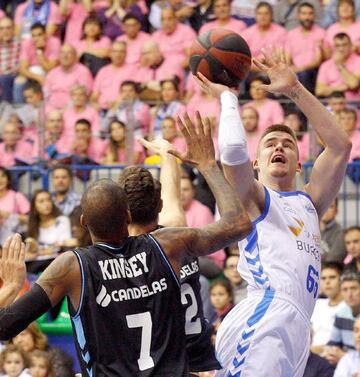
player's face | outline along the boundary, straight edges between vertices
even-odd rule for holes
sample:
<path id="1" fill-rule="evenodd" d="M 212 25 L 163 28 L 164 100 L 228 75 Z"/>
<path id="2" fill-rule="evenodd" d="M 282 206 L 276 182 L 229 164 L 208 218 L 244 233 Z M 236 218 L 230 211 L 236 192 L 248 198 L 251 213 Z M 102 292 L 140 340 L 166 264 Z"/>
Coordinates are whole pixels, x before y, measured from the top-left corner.
<path id="1" fill-rule="evenodd" d="M 21 373 L 24 368 L 24 362 L 21 355 L 18 353 L 13 352 L 15 353 L 10 353 L 5 357 L 3 368 L 5 372 L 8 377 L 18 377 Z"/>
<path id="2" fill-rule="evenodd" d="M 320 282 L 321 286 L 321 290 L 325 295 L 328 299 L 333 299 L 338 296 L 338 295 L 340 291 L 340 277 L 339 273 L 335 270 L 330 268 L 326 268 L 322 270 L 321 274 L 321 278 Z"/>
<path id="3" fill-rule="evenodd" d="M 360 319 L 356 319 L 358 320 L 355 320 L 353 330 L 354 343 L 355 349 L 359 351 L 360 349 Z"/>
<path id="4" fill-rule="evenodd" d="M 344 237 L 345 244 L 346 250 L 352 257 L 356 259 L 360 258 L 360 231 L 355 229 L 346 233 Z"/>
<path id="5" fill-rule="evenodd" d="M 355 308 L 356 308 L 360 306 L 360 285 L 358 281 L 354 280 L 352 281 L 346 281 L 342 282 L 341 287 L 341 293 L 344 300 L 350 307 Z"/>
<path id="6" fill-rule="evenodd" d="M 13 344 L 14 344 L 20 347 L 26 352 L 30 352 L 34 350 L 35 349 L 35 345 L 33 337 L 30 331 L 26 330 L 23 331 L 13 338 Z"/>
<path id="7" fill-rule="evenodd" d="M 243 280 L 239 273 L 237 269 L 237 266 L 239 258 L 238 256 L 229 256 L 226 261 L 225 266 L 224 274 L 226 278 L 230 281 L 233 286 L 236 286 L 240 284 Z"/>
<path id="8" fill-rule="evenodd" d="M 210 299 L 213 306 L 216 310 L 221 310 L 225 308 L 231 302 L 231 298 L 224 287 L 220 286 L 214 286 L 211 290 L 210 295 Z"/>
<path id="9" fill-rule="evenodd" d="M 46 360 L 45 360 L 41 357 L 32 357 L 31 359 L 31 363 L 30 372 L 32 377 L 47 377 L 48 370 Z"/>
<path id="10" fill-rule="evenodd" d="M 279 131 L 275 131 L 266 135 L 260 142 L 258 149 L 258 156 L 254 163 L 254 166 L 261 174 L 279 178 L 290 176 L 295 176 L 296 172 L 300 172 L 301 166 L 298 160 L 297 144 L 290 135 L 284 132 Z"/>

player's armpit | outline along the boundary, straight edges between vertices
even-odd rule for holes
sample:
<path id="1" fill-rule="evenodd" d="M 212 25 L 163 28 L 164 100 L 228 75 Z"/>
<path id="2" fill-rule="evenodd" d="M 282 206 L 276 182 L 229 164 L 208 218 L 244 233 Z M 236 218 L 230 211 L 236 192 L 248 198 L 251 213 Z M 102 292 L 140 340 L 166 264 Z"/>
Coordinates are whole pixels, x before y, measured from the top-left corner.
<path id="1" fill-rule="evenodd" d="M 37 282 L 43 289 L 45 291 L 51 302 L 52 306 L 56 305 L 64 296 L 69 295 L 76 310 L 78 304 L 81 290 L 81 279 L 80 266 L 76 256 L 71 250 L 58 256 L 45 270 L 37 281 Z"/>

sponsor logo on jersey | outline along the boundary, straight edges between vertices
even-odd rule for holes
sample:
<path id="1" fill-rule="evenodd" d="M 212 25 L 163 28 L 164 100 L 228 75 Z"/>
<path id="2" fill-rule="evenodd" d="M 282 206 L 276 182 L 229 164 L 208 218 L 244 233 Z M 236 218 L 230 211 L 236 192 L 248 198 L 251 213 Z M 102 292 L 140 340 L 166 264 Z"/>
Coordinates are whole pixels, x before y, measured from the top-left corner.
<path id="1" fill-rule="evenodd" d="M 300 235 L 305 225 L 303 221 L 296 218 L 292 218 L 296 221 L 297 225 L 297 226 L 288 225 L 289 230 L 297 237 Z"/>
<path id="2" fill-rule="evenodd" d="M 315 214 L 316 212 L 316 211 L 311 204 L 309 204 L 309 203 L 305 205 L 305 209 L 308 210 L 306 211 L 312 214 Z"/>

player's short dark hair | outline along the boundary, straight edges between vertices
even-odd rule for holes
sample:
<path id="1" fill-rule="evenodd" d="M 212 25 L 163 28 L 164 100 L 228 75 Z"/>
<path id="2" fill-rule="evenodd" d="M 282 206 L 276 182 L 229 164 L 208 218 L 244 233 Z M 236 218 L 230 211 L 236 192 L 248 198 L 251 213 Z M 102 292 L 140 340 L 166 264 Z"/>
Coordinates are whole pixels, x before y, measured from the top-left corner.
<path id="1" fill-rule="evenodd" d="M 76 125 L 81 124 L 86 125 L 89 130 L 91 130 L 91 124 L 87 119 L 83 118 L 80 119 L 75 122 L 75 128 L 76 126 Z"/>
<path id="2" fill-rule="evenodd" d="M 138 23 L 142 23 L 141 22 L 138 17 L 134 14 L 130 12 L 128 13 L 123 17 L 122 22 L 123 23 L 124 23 L 128 20 L 132 20 L 132 19 L 137 21 Z"/>
<path id="3" fill-rule="evenodd" d="M 360 273 L 356 271 L 348 270 L 341 275 L 340 280 L 341 284 L 345 282 L 357 281 L 360 285 Z"/>
<path id="4" fill-rule="evenodd" d="M 273 14 L 273 10 L 272 6 L 267 2 L 265 1 L 261 1 L 256 5 L 255 10 L 256 12 L 259 8 L 264 7 L 268 8 L 268 9 L 271 13 L 272 14 Z"/>
<path id="5" fill-rule="evenodd" d="M 330 269 L 337 271 L 340 277 L 341 276 L 344 270 L 344 268 L 343 264 L 335 261 L 331 261 L 323 263 L 321 270 Z"/>
<path id="6" fill-rule="evenodd" d="M 46 28 L 45 25 L 41 24 L 43 23 L 38 22 L 34 23 L 30 28 L 30 31 L 32 31 L 36 29 L 41 29 L 44 33 L 46 32 Z"/>
<path id="7" fill-rule="evenodd" d="M 128 211 L 127 197 L 122 188 L 110 179 L 101 179 L 89 185 L 82 197 L 81 202 L 82 213 L 86 224 L 90 232 L 95 236 L 106 240 L 109 237 L 119 234 L 127 225 L 127 209 Z"/>
<path id="8" fill-rule="evenodd" d="M 129 207 L 132 218 L 132 222 L 136 224 L 146 225 L 155 222 L 161 209 L 161 185 L 159 181 L 153 177 L 149 170 L 139 166 L 131 166 L 124 169 L 120 174 L 118 179 L 118 183 L 125 193 L 127 197 Z"/>
<path id="9" fill-rule="evenodd" d="M 333 40 L 338 40 L 341 39 L 339 40 L 347 39 L 351 44 L 351 39 L 349 35 L 347 33 L 341 32 L 339 33 L 337 33 L 333 38 Z"/>
<path id="10" fill-rule="evenodd" d="M 359 231 L 360 233 L 360 226 L 358 226 L 354 225 L 356 226 L 351 226 L 345 229 L 344 232 L 344 236 L 348 233 L 352 231 Z"/>
<path id="11" fill-rule="evenodd" d="M 33 80 L 29 80 L 26 84 L 23 90 L 24 91 L 28 90 L 32 90 L 34 93 L 41 94 L 43 93 L 42 88 L 42 87 L 37 81 Z"/>
<path id="12" fill-rule="evenodd" d="M 298 11 L 300 11 L 300 9 L 306 7 L 310 8 L 314 10 L 315 9 L 313 5 L 310 3 L 305 1 L 301 3 L 298 8 Z"/>
<path id="13" fill-rule="evenodd" d="M 55 166 L 52 170 L 53 173 L 58 170 L 65 170 L 70 178 L 72 179 L 73 177 L 73 172 L 71 168 L 67 165 L 63 164 L 59 164 Z"/>

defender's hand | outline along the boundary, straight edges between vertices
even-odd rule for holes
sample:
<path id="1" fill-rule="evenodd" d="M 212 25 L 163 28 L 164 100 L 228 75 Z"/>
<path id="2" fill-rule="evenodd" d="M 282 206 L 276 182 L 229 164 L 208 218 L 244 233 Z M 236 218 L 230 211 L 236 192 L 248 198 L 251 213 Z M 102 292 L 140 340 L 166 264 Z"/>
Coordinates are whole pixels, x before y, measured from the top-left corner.
<path id="1" fill-rule="evenodd" d="M 214 83 L 207 79 L 204 75 L 199 72 L 195 75 L 197 76 L 193 75 L 194 79 L 198 84 L 203 91 L 208 94 L 216 98 L 220 98 L 221 94 L 226 91 L 230 91 L 230 88 L 224 85 L 216 83 Z M 239 94 L 232 90 L 237 96 Z"/>
<path id="2" fill-rule="evenodd" d="M 158 155 L 163 156 L 167 155 L 170 151 L 174 151 L 175 149 L 173 145 L 164 139 L 155 139 L 151 141 L 148 141 L 142 138 L 138 140 L 143 146 L 151 152 Z"/>

